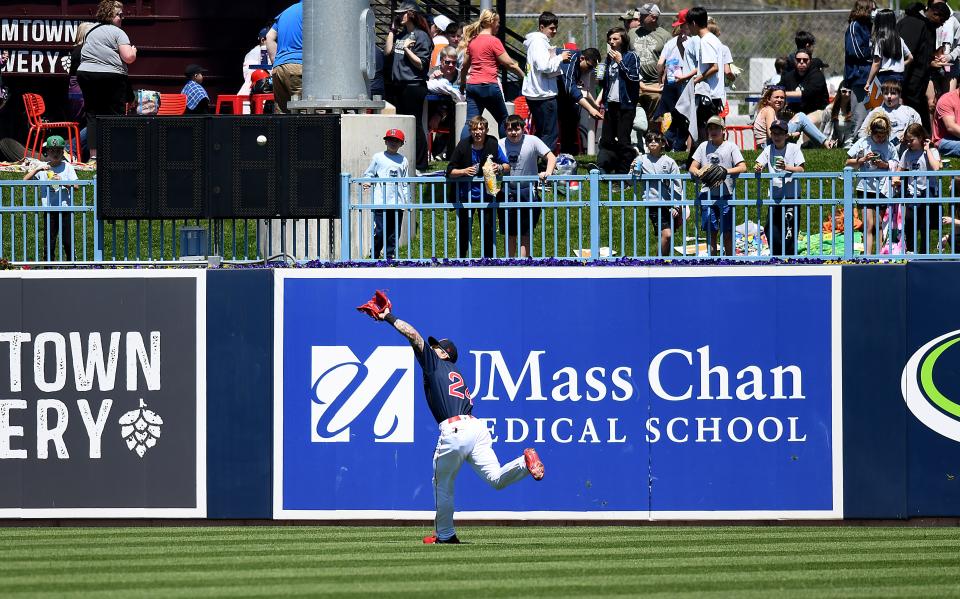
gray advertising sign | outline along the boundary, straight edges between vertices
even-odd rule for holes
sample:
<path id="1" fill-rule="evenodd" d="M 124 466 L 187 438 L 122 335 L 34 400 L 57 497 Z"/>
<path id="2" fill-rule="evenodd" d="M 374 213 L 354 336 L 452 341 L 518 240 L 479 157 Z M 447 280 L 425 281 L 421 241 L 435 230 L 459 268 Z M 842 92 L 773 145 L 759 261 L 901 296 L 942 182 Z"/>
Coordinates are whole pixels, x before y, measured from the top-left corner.
<path id="1" fill-rule="evenodd" d="M 205 300 L 203 271 L 127 271 L 19 272 L 0 275 L 0 482 L 0 517 L 205 517 Z"/>

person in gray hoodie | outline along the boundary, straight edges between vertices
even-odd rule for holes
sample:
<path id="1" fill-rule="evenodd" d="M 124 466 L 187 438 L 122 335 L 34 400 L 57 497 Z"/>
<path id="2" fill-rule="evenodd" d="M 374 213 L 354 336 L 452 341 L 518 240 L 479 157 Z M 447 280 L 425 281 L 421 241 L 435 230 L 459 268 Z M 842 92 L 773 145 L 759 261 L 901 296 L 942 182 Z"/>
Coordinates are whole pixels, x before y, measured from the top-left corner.
<path id="1" fill-rule="evenodd" d="M 524 44 L 527 49 L 527 64 L 529 68 L 522 85 L 522 93 L 528 104 L 536 133 L 552 151 L 558 138 L 558 106 L 557 102 L 558 82 L 562 74 L 560 64 L 570 60 L 571 52 L 566 50 L 558 53 L 550 42 L 557 32 L 558 24 L 558 17 L 550 12 L 544 12 L 539 16 L 538 31 L 527 34 Z"/>

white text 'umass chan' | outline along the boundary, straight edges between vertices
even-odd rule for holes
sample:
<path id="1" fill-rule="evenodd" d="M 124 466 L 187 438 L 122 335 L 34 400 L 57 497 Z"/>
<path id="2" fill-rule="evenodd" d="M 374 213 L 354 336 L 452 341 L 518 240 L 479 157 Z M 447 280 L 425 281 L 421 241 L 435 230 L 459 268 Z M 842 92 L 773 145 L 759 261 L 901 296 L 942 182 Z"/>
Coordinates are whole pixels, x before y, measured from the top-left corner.
<path id="1" fill-rule="evenodd" d="M 595 366 L 585 369 L 568 366 L 546 368 L 547 350 L 530 351 L 523 362 L 511 363 L 497 350 L 472 350 L 475 383 L 474 400 L 478 402 L 554 402 L 565 406 L 569 413 L 561 416 L 484 418 L 495 442 L 514 443 L 629 443 L 631 431 L 639 431 L 646 443 L 803 443 L 807 438 L 797 404 L 805 399 L 802 370 L 797 365 L 779 365 L 765 370 L 755 365 L 728 365 L 712 355 L 709 344 L 692 350 L 677 348 L 664 349 L 655 355 L 645 369 L 646 385 L 640 386 L 633 366 Z M 730 408 L 718 417 L 705 407 L 724 401 Z M 601 416 L 590 415 L 590 404 L 606 404 Z M 656 416 L 658 401 L 664 407 L 669 416 Z M 649 403 L 650 409 L 637 410 L 636 402 Z M 621 412 L 610 403 L 623 405 Z"/>

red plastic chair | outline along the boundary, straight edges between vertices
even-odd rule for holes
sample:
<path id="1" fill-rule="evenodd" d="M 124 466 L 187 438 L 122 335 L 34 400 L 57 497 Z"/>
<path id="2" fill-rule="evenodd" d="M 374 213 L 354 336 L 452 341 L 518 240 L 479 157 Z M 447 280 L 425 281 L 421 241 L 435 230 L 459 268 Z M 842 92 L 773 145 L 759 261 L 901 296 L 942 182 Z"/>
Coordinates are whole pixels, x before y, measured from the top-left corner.
<path id="1" fill-rule="evenodd" d="M 73 157 L 73 161 L 78 162 L 80 158 L 79 124 L 75 122 L 44 122 L 42 116 L 45 111 L 45 104 L 41 95 L 28 93 L 23 96 L 27 116 L 30 127 L 25 147 L 24 159 L 31 154 L 35 157 L 39 157 L 42 144 L 46 137 L 45 132 L 58 129 L 66 130 L 68 141 L 67 147 Z"/>
<path id="2" fill-rule="evenodd" d="M 748 125 L 726 125 L 727 138 L 729 139 L 734 143 L 736 143 L 741 150 L 756 150 L 756 140 L 753 134 L 753 127 Z M 746 133 L 750 132 L 750 139 L 751 147 L 747 148 L 747 138 Z"/>
<path id="3" fill-rule="evenodd" d="M 519 96 L 514 99 L 514 113 L 522 118 L 525 123 L 525 133 L 529 134 L 533 134 L 534 130 L 528 104 L 524 96 Z"/>
<path id="4" fill-rule="evenodd" d="M 229 105 L 232 109 L 232 114 L 239 115 L 243 113 L 243 102 L 248 96 L 232 95 L 217 95 L 216 114 L 222 114 L 222 108 Z"/>
<path id="5" fill-rule="evenodd" d="M 264 106 L 267 101 L 274 101 L 274 93 L 269 93 L 267 94 L 255 94 L 251 95 L 251 106 L 253 114 L 262 115 L 264 112 Z"/>
<path id="6" fill-rule="evenodd" d="M 186 112 L 187 102 L 187 98 L 185 94 L 170 94 L 160 93 L 160 106 L 158 112 L 158 116 L 175 116 L 182 115 Z"/>

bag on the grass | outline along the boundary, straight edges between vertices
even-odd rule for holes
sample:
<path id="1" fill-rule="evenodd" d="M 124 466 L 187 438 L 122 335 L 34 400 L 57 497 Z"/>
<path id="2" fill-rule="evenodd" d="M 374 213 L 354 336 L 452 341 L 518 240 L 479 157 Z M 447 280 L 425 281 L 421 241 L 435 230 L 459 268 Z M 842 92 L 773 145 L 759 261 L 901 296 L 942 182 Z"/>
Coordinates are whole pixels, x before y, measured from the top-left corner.
<path id="1" fill-rule="evenodd" d="M 158 114 L 160 103 L 160 96 L 159 92 L 150 90 L 141 90 L 134 90 L 134 101 L 136 114 L 142 116 L 152 116 Z"/>

